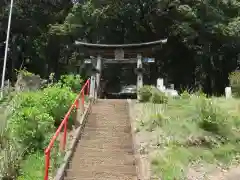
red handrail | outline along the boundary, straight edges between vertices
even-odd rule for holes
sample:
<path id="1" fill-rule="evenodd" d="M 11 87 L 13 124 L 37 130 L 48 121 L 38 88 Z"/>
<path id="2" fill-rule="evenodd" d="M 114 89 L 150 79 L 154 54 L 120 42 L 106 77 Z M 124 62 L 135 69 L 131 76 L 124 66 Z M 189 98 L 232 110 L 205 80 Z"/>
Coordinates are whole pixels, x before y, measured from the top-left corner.
<path id="1" fill-rule="evenodd" d="M 57 129 L 50 142 L 48 146 L 45 150 L 45 171 L 44 180 L 48 180 L 50 163 L 50 156 L 51 150 L 53 146 L 55 141 L 59 135 L 63 127 L 64 127 L 64 132 L 63 137 L 60 143 L 61 149 L 63 152 L 65 149 L 67 138 L 67 127 L 68 119 L 71 113 L 74 109 L 74 108 L 78 108 L 79 104 L 79 99 L 81 98 L 82 107 L 84 107 L 85 99 L 85 91 L 87 88 L 87 95 L 89 95 L 90 89 L 90 80 L 89 78 L 83 86 L 80 92 L 77 96 L 74 102 L 69 109 L 61 123 Z"/>

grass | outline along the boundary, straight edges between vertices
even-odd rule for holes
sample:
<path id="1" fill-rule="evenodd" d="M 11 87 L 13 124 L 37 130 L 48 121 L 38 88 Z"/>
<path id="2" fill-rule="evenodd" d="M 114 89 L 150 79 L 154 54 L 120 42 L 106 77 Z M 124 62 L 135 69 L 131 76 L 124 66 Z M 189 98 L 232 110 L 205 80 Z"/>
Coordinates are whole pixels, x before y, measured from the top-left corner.
<path id="1" fill-rule="evenodd" d="M 153 175 L 163 180 L 178 180 L 187 179 L 188 169 L 194 165 L 199 165 L 203 164 L 207 166 L 212 165 L 215 167 L 229 167 L 233 162 L 238 162 L 238 157 L 240 153 L 240 100 L 236 99 L 214 98 L 208 99 L 203 96 L 192 95 L 187 98 L 169 99 L 168 104 L 163 105 L 148 103 L 137 104 L 136 109 L 137 114 L 135 127 L 137 133 L 147 133 L 151 137 L 148 141 L 148 150 L 151 161 Z"/>
<path id="2" fill-rule="evenodd" d="M 15 95 L 14 92 L 11 92 L 2 99 L 0 99 L 0 134 L 3 133 L 3 132 L 6 127 L 7 121 L 7 117 L 10 113 L 11 109 L 9 105 L 10 102 L 14 96 Z"/>
<path id="3" fill-rule="evenodd" d="M 44 153 L 40 152 L 36 152 L 36 153 L 30 155 L 27 159 L 22 162 L 21 176 L 18 177 L 18 180 L 30 180 L 35 179 L 37 180 L 44 179 L 44 174 L 43 176 L 44 168 L 44 163 L 45 165 L 44 158 Z"/>
<path id="4" fill-rule="evenodd" d="M 40 180 L 44 179 L 45 161 L 45 156 L 44 152 L 40 151 L 38 151 L 34 153 L 29 155 L 22 163 L 21 165 L 20 176 L 18 176 L 17 180 Z M 64 154 L 60 153 L 59 149 L 57 145 L 55 145 L 55 146 L 52 150 L 50 162 L 49 176 L 49 180 L 54 179 L 56 172 L 62 162 L 63 158 L 64 158 Z"/>

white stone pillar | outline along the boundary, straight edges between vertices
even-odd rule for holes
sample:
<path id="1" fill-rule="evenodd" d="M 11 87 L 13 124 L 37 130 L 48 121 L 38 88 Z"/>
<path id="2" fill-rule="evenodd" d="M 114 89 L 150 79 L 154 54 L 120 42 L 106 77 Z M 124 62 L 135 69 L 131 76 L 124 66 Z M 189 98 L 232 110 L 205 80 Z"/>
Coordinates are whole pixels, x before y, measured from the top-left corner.
<path id="1" fill-rule="evenodd" d="M 142 86 L 143 88 L 143 74 L 142 73 L 138 73 L 137 78 L 137 90 L 139 90 Z M 141 54 L 138 54 L 137 57 L 137 68 L 142 68 L 142 58 Z M 139 100 L 140 99 L 139 95 L 137 95 L 137 99 Z"/>
<path id="2" fill-rule="evenodd" d="M 226 87 L 225 90 L 225 95 L 226 99 L 232 98 L 232 92 L 231 87 Z"/>
<path id="3" fill-rule="evenodd" d="M 158 78 L 157 81 L 157 89 L 159 89 L 161 91 L 165 90 L 164 89 L 164 80 L 162 78 Z"/>

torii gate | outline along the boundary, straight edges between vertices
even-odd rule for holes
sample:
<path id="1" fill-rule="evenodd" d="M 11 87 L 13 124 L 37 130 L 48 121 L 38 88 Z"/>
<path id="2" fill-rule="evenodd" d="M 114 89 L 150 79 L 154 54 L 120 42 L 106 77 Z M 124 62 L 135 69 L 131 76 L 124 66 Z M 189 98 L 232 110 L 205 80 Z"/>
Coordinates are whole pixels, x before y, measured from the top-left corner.
<path id="1" fill-rule="evenodd" d="M 136 63 L 137 65 L 137 69 L 136 67 L 137 73 L 137 90 L 139 90 L 143 85 L 143 74 L 142 61 L 144 57 L 148 57 L 148 56 L 153 53 L 151 52 L 163 44 L 167 43 L 167 39 L 163 39 L 163 40 L 154 41 L 150 42 L 134 44 L 97 44 L 89 43 L 78 41 L 75 42 L 75 45 L 79 46 L 82 48 L 86 50 L 88 57 L 90 57 L 90 62 L 88 62 L 94 64 L 93 65 L 97 71 L 97 73 L 91 75 L 90 97 L 94 97 L 95 89 L 95 81 L 96 83 L 97 89 L 99 88 L 102 68 L 102 63 Z M 138 98 L 139 100 L 139 95 Z"/>

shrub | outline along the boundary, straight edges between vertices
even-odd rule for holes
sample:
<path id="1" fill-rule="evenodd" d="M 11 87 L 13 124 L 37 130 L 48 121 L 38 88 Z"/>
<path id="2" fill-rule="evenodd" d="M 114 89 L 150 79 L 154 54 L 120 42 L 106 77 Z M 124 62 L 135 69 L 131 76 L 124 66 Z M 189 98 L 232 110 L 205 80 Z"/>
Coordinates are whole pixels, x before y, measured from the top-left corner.
<path id="1" fill-rule="evenodd" d="M 236 71 L 231 73 L 230 73 L 229 77 L 230 85 L 232 89 L 233 95 L 236 97 L 240 97 L 240 71 Z"/>
<path id="2" fill-rule="evenodd" d="M 201 89 L 197 91 L 193 94 L 196 96 L 202 98 L 206 98 L 207 97 L 207 93 L 206 95 Z"/>
<path id="3" fill-rule="evenodd" d="M 34 151 L 40 149 L 42 150 L 44 147 L 45 138 L 49 135 L 49 133 L 54 131 L 54 119 L 48 114 L 43 112 L 42 110 L 35 106 L 31 107 L 26 107 L 21 109 L 21 111 L 16 111 L 12 117 L 11 117 L 8 128 L 11 132 L 12 137 L 14 137 L 22 147 L 27 149 L 31 151 L 33 150 Z"/>
<path id="4" fill-rule="evenodd" d="M 78 94 L 73 93 L 69 87 L 63 87 L 61 88 L 57 86 L 51 86 L 49 87 L 44 89 L 43 92 L 43 96 L 41 100 L 40 100 L 43 105 L 44 103 L 45 108 L 50 115 L 54 118 L 55 122 L 55 126 L 58 127 L 70 107 L 74 101 L 77 95 Z M 71 116 L 68 123 L 69 127 L 71 127 L 73 123 L 73 117 Z"/>
<path id="5" fill-rule="evenodd" d="M 10 139 L 16 141 L 19 146 L 20 150 L 13 149 L 12 146 L 5 146 L 10 144 L 1 138 L 0 144 L 3 152 L 0 149 L 0 156 L 1 160 L 0 167 L 0 179 L 4 178 L 11 179 L 39 179 L 43 178 L 43 174 L 44 160 L 42 152 L 49 142 L 49 138 L 51 138 L 56 129 L 54 125 L 58 126 L 61 122 L 64 116 L 75 99 L 76 95 L 72 90 L 73 89 L 77 90 L 81 88 L 79 85 L 81 83 L 76 79 L 81 77 L 75 77 L 75 81 L 78 81 L 78 86 L 76 86 L 77 84 L 70 80 L 66 77 L 62 79 L 63 83 L 61 84 L 50 85 L 46 88 L 33 92 L 19 92 L 11 101 L 9 107 L 10 114 L 8 118 L 7 127 L 9 131 Z M 70 116 L 68 125 L 71 127 L 73 123 L 73 118 Z M 21 166 L 21 175 L 17 178 L 18 174 L 19 166 Z M 52 172 L 53 168 L 49 171 Z"/>
<path id="6" fill-rule="evenodd" d="M 62 75 L 60 78 L 59 84 L 63 85 L 61 86 L 66 86 L 71 88 L 71 90 L 75 92 L 79 92 L 80 91 L 82 86 L 83 80 L 82 80 L 80 75 L 75 75 L 71 74 L 69 75 Z"/>
<path id="7" fill-rule="evenodd" d="M 50 86 L 41 91 L 31 92 L 23 92 L 17 95 L 13 100 L 13 112 L 8 123 L 9 128 L 11 131 L 12 137 L 16 138 L 23 146 L 31 150 L 43 149 L 46 143 L 46 138 L 51 135 L 49 133 L 54 133 L 54 125 L 57 127 L 61 122 L 64 116 L 73 102 L 76 96 L 68 87 Z M 72 127 L 73 122 L 73 118 L 70 116 L 68 126 Z"/>
<path id="8" fill-rule="evenodd" d="M 150 102 L 150 101 L 155 104 L 163 104 L 168 102 L 168 97 L 165 95 L 166 94 L 160 91 L 156 88 L 152 86 L 144 86 L 139 90 L 138 94 L 139 93 L 140 98 L 140 102 Z"/>
<path id="9" fill-rule="evenodd" d="M 24 76 L 33 76 L 34 74 L 26 70 L 26 68 L 18 70 L 15 71 L 19 74 L 22 74 Z"/>
<path id="10" fill-rule="evenodd" d="M 168 97 L 165 95 L 166 94 L 162 92 L 157 89 L 153 89 L 155 90 L 152 90 L 151 102 L 157 104 L 166 104 L 168 101 Z"/>
<path id="11" fill-rule="evenodd" d="M 146 102 L 150 101 L 150 99 L 152 95 L 152 91 L 153 87 L 151 86 L 142 86 L 144 87 L 140 88 L 138 92 L 140 97 L 140 102 Z"/>
<path id="12" fill-rule="evenodd" d="M 180 94 L 181 99 L 188 99 L 192 96 L 191 95 L 187 90 L 184 90 L 181 94 L 181 96 Z"/>
<path id="13" fill-rule="evenodd" d="M 18 111 L 21 111 L 22 108 L 31 107 L 35 107 L 33 106 L 40 108 L 38 109 L 43 109 L 45 105 L 40 102 L 42 97 L 42 93 L 41 91 L 37 91 L 33 92 L 29 91 L 31 92 L 22 92 L 16 95 L 13 99 L 10 104 L 11 104 L 13 110 L 14 110 L 13 114 L 14 113 Z"/>
<path id="14" fill-rule="evenodd" d="M 75 99 L 77 94 L 73 93 L 69 87 L 60 87 L 57 85 L 53 85 L 55 86 L 50 86 L 41 91 L 31 92 L 23 92 L 19 94 L 13 99 L 12 103 L 14 111 L 21 111 L 22 108 L 31 107 L 37 107 L 43 111 L 41 112 L 48 113 L 55 121 L 56 128 L 59 125 L 62 120 L 64 116 Z M 73 121 L 71 117 L 69 120 L 69 126 L 73 125 Z"/>

